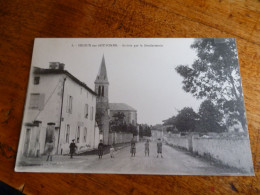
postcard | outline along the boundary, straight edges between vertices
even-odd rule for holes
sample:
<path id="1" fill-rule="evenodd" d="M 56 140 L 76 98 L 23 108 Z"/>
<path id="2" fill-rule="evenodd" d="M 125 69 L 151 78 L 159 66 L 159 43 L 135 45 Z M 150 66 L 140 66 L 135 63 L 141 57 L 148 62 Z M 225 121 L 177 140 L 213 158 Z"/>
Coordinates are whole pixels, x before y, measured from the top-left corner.
<path id="1" fill-rule="evenodd" d="M 29 81 L 15 169 L 18 172 L 52 172 L 85 173 L 138 174 L 184 175 L 241 175 L 250 176 L 254 174 L 239 67 L 236 40 L 231 38 L 80 38 L 35 38 Z"/>

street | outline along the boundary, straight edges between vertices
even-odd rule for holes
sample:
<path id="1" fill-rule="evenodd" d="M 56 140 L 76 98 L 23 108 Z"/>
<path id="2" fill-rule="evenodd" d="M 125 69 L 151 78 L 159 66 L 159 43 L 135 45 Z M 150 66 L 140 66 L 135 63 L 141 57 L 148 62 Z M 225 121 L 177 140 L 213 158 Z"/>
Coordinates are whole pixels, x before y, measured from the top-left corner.
<path id="1" fill-rule="evenodd" d="M 159 156 L 157 159 L 157 150 L 155 141 L 150 143 L 150 157 L 144 155 L 144 142 L 136 143 L 136 153 L 135 157 L 131 157 L 130 150 L 130 146 L 121 149 L 115 152 L 115 158 L 110 158 L 109 154 L 104 155 L 102 159 L 98 159 L 97 155 L 75 156 L 72 160 L 67 156 L 54 156 L 52 162 L 47 162 L 44 160 L 40 166 L 24 166 L 19 168 L 24 171 L 28 171 L 33 170 L 47 172 L 65 172 L 88 173 L 102 173 L 147 174 L 162 174 L 169 175 L 167 174 L 188 175 L 194 175 L 231 174 L 229 173 L 236 174 L 236 171 L 228 168 L 222 168 L 211 163 L 201 158 L 191 156 L 191 155 L 186 152 L 171 147 L 167 145 L 163 144 L 163 159 Z"/>

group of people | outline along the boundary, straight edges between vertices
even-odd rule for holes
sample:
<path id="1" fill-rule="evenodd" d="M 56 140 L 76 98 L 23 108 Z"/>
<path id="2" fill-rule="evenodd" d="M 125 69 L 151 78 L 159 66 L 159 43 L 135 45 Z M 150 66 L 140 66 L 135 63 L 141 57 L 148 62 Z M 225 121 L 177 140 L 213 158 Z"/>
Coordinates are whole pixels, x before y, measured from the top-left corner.
<path id="1" fill-rule="evenodd" d="M 158 139 L 157 146 L 157 158 L 158 158 L 160 154 L 161 158 L 163 158 L 162 153 L 162 143 L 161 139 Z M 131 142 L 131 150 L 130 148 L 131 157 L 134 157 L 136 153 L 136 143 L 134 139 L 132 139 Z M 150 147 L 149 140 L 146 140 L 145 145 L 144 143 L 145 148 L 144 146 L 145 150 L 145 156 L 149 156 L 150 151 Z"/>
<path id="2" fill-rule="evenodd" d="M 130 149 L 131 157 L 134 157 L 136 153 L 136 142 L 133 137 L 130 144 Z M 74 141 L 75 141 L 73 138 L 72 142 L 69 147 L 70 149 L 70 158 L 73 158 L 74 153 L 75 154 L 77 146 L 76 145 Z M 160 155 L 162 159 L 163 158 L 162 153 L 162 143 L 161 139 L 158 139 L 157 144 L 157 159 L 159 156 Z M 98 153 L 99 159 L 102 159 L 104 149 L 104 145 L 102 140 L 100 140 L 100 143 L 98 145 Z M 145 145 L 144 143 L 145 152 L 145 156 L 149 156 L 150 150 L 150 145 L 149 140 L 146 140 Z M 115 153 L 114 143 L 110 148 L 110 157 L 113 158 L 114 158 L 114 151 Z"/>

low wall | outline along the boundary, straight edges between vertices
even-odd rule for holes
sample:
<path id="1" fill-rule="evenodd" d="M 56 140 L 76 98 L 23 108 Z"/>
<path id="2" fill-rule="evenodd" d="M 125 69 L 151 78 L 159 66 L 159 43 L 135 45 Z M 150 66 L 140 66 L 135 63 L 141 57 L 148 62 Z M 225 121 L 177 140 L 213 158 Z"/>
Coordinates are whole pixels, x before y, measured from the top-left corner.
<path id="1" fill-rule="evenodd" d="M 247 137 L 235 137 L 227 138 L 229 137 L 219 138 L 220 137 L 214 138 L 207 138 L 191 136 L 190 137 L 171 137 L 167 139 L 167 143 L 192 151 L 192 152 L 201 156 L 206 156 L 218 161 L 222 164 L 231 167 L 233 167 L 244 170 L 249 172 L 253 170 L 252 163 L 252 158 L 251 153 L 249 153 L 250 149 L 250 145 L 249 141 Z"/>
<path id="2" fill-rule="evenodd" d="M 133 134 L 132 133 L 116 132 L 114 133 L 110 133 L 109 136 L 109 143 L 110 145 L 114 143 L 115 144 L 121 143 L 125 143 L 130 142 L 133 137 Z"/>
<path id="3" fill-rule="evenodd" d="M 188 145 L 188 139 L 185 137 L 169 137 L 171 138 L 167 138 L 167 143 L 178 147 L 183 148 L 188 150 L 189 146 Z"/>

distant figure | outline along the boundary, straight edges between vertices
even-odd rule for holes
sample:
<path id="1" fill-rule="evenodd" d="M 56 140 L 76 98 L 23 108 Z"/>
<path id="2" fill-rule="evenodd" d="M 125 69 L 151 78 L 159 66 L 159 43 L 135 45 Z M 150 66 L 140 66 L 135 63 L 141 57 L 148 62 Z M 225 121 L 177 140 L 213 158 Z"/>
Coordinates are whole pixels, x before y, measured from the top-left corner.
<path id="1" fill-rule="evenodd" d="M 45 161 L 50 161 L 48 160 L 52 161 L 52 156 L 54 148 L 54 142 L 55 138 L 53 134 L 51 138 L 49 141 L 50 142 L 46 142 L 45 147 L 45 148 L 47 155 L 47 160 Z"/>
<path id="2" fill-rule="evenodd" d="M 162 153 L 162 143 L 161 139 L 158 139 L 157 146 L 157 159 L 160 153 L 161 154 L 161 158 L 163 158 Z"/>
<path id="3" fill-rule="evenodd" d="M 114 158 L 114 150 L 115 152 L 114 144 L 113 144 L 110 149 L 110 157 L 113 158 Z"/>
<path id="4" fill-rule="evenodd" d="M 77 147 L 75 143 L 74 144 L 75 138 L 74 140 L 73 138 L 72 143 L 71 142 L 69 147 L 70 149 L 70 158 L 73 158 L 73 154 L 75 153 Z"/>
<path id="5" fill-rule="evenodd" d="M 36 152 L 36 156 L 37 158 L 40 157 L 40 144 L 38 139 L 37 138 L 35 146 Z"/>
<path id="6" fill-rule="evenodd" d="M 145 143 L 145 156 L 148 155 L 149 157 L 149 143 L 148 139 Z"/>
<path id="7" fill-rule="evenodd" d="M 47 155 L 47 160 L 45 161 L 50 161 L 48 160 L 52 161 L 52 153 L 54 148 L 54 144 L 52 143 L 46 143 L 46 149 L 47 147 L 46 151 Z"/>
<path id="8" fill-rule="evenodd" d="M 103 151 L 104 145 L 101 139 L 100 142 L 98 146 L 98 154 L 99 158 L 102 158 L 103 154 Z"/>
<path id="9" fill-rule="evenodd" d="M 136 144 L 134 138 L 132 138 L 131 142 L 131 146 L 130 153 L 131 151 L 131 156 L 135 156 L 136 150 Z"/>

